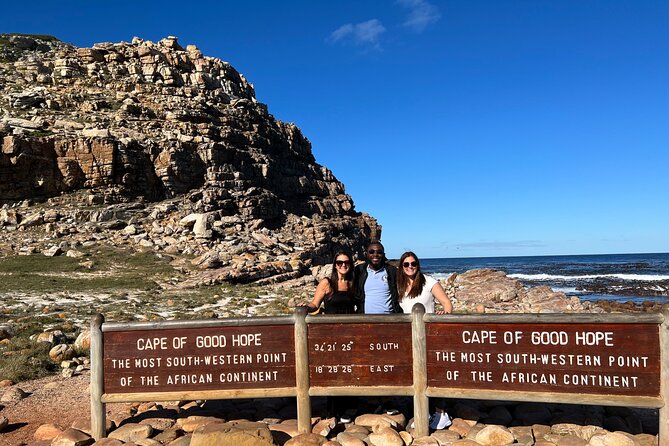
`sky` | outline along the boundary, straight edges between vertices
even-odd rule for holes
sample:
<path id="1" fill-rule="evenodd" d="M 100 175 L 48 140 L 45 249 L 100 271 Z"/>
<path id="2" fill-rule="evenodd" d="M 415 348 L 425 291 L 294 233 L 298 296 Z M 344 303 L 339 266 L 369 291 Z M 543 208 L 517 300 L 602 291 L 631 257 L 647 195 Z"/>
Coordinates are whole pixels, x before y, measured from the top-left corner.
<path id="1" fill-rule="evenodd" d="M 131 41 L 134 35 L 154 42 L 172 34 L 182 45 L 195 44 L 204 54 L 228 61 L 255 86 L 257 99 L 279 120 L 295 123 L 311 142 L 317 162 L 329 168 L 346 187 L 358 210 L 374 216 L 383 227 L 382 238 L 388 257 L 397 258 L 406 250 L 413 250 L 420 258 L 669 252 L 669 0 L 485 0 L 291 1 L 261 0 L 196 2 L 117 0 L 113 2 L 53 0 L 5 3 L 0 21 L 0 33 L 11 32 L 49 34 L 74 45 L 91 47 L 96 42 Z"/>

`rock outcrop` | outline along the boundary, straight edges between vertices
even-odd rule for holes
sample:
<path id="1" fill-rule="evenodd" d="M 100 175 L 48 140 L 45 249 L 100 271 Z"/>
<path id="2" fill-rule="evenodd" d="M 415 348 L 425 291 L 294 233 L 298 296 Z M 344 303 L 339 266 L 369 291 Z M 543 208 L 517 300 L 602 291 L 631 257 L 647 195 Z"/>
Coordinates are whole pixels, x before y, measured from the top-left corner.
<path id="1" fill-rule="evenodd" d="M 62 234 L 113 231 L 107 238 L 128 240 L 139 248 L 195 255 L 203 268 L 225 268 L 214 280 L 246 282 L 275 277 L 277 281 L 298 277 L 312 264 L 325 264 L 339 245 L 357 251 L 369 238 L 381 236 L 376 220 L 355 210 L 353 202 L 331 171 L 315 162 L 310 143 L 297 126 L 274 119 L 266 106 L 256 100 L 253 86 L 227 62 L 203 55 L 193 44 L 183 48 L 173 36 L 156 43 L 135 38 L 129 43 L 99 43 L 90 48 L 78 48 L 48 36 L 0 35 L 0 227 L 6 230 L 37 228 Z M 47 200 L 47 206 L 35 209 L 25 205 Z"/>

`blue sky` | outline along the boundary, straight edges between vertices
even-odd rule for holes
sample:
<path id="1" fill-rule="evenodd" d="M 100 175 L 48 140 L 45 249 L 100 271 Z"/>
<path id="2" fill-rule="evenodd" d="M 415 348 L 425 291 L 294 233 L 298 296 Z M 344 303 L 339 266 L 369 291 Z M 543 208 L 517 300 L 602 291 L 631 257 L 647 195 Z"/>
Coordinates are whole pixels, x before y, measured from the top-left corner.
<path id="1" fill-rule="evenodd" d="M 45 33 L 82 47 L 105 41 L 130 41 L 134 35 L 155 41 L 172 34 L 184 45 L 195 44 L 207 55 L 227 60 L 255 85 L 257 96 L 279 120 L 296 123 L 313 145 L 315 159 L 332 170 L 355 201 L 357 210 L 371 214 L 384 226 L 382 239 L 391 258 L 410 248 L 421 257 L 453 257 L 645 252 L 669 252 L 669 1 L 575 0 L 340 1 L 332 2 L 302 1 L 131 2 L 49 1 L 4 4 L 0 32 Z"/>

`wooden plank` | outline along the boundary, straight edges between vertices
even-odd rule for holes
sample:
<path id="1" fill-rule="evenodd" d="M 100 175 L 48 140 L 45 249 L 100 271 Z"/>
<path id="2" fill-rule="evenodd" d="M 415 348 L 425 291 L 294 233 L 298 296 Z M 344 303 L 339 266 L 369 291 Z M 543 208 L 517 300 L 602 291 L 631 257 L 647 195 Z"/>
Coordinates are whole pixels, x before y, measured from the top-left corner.
<path id="1" fill-rule="evenodd" d="M 543 324 L 445 324 L 433 322 L 427 325 L 428 385 L 434 387 L 450 387 L 464 389 L 510 390 L 529 392 L 577 393 L 658 397 L 660 388 L 660 359 L 658 326 L 646 324 L 554 324 L 547 326 Z"/>
<path id="2" fill-rule="evenodd" d="M 293 325 L 293 318 L 284 316 L 260 316 L 252 318 L 230 318 L 218 319 L 196 320 L 180 320 L 162 321 L 140 322 L 108 322 L 102 325 L 102 332 L 170 329 L 228 327 L 235 326 L 240 327 L 266 325 Z"/>
<path id="3" fill-rule="evenodd" d="M 151 392 L 129 393 L 102 394 L 102 401 L 106 403 L 134 402 L 157 401 L 203 400 L 224 399 L 257 398 L 269 398 L 292 397 L 296 396 L 295 388 L 264 388 L 260 389 L 220 390 L 198 391 L 187 391 L 175 392 L 167 391 Z"/>
<path id="4" fill-rule="evenodd" d="M 567 393 L 534 392 L 475 389 L 465 389 L 449 387 L 428 387 L 426 394 L 430 397 L 438 397 L 506 401 L 553 403 L 578 404 L 613 406 L 621 406 L 643 408 L 661 408 L 664 403 L 662 399 L 658 397 L 628 396 L 618 396 L 589 394 Z"/>
<path id="5" fill-rule="evenodd" d="M 567 323 L 590 324 L 654 324 L 659 325 L 664 321 L 663 316 L 659 313 L 631 313 L 571 314 L 555 313 L 551 314 L 541 313 L 485 314 L 455 314 L 439 315 L 431 313 L 425 315 L 424 319 L 426 323 L 436 322 L 449 323 L 463 323 L 467 324 L 488 323 L 527 324 L 562 324 Z"/>
<path id="6" fill-rule="evenodd" d="M 333 386 L 324 387 L 316 386 L 312 386 L 309 390 L 310 396 L 405 396 L 403 395 L 410 396 L 414 394 L 414 386 L 379 386 L 357 387 Z"/>
<path id="7" fill-rule="evenodd" d="M 309 348 L 310 381 L 312 386 L 407 386 L 412 384 L 412 364 L 411 325 L 404 323 L 352 323 L 346 324 L 336 323 L 310 325 L 308 334 Z"/>
<path id="8" fill-rule="evenodd" d="M 104 393 L 168 392 L 291 387 L 295 386 L 294 328 L 290 325 L 262 325 L 258 326 L 239 326 L 150 330 L 111 331 L 104 334 Z"/>

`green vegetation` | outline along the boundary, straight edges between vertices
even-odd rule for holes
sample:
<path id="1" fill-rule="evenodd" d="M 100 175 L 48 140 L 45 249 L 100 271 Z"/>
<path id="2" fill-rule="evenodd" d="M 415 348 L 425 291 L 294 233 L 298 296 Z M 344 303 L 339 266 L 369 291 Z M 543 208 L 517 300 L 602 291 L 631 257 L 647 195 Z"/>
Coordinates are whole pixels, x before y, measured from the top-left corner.
<path id="1" fill-rule="evenodd" d="M 28 338 L 32 335 L 41 331 L 41 326 L 33 318 L 19 322 L 15 327 L 17 331 L 13 337 L 0 343 L 0 379 L 7 379 L 17 382 L 42 377 L 50 374 L 57 370 L 57 365 L 51 361 L 48 355 L 50 348 L 50 344 L 42 342 L 38 343 Z"/>
<path id="2" fill-rule="evenodd" d="M 84 255 L 75 259 L 64 255 L 51 257 L 40 254 L 0 257 L 0 323 L 9 325 L 13 333 L 9 339 L 0 340 L 0 378 L 20 382 L 58 372 L 59 366 L 48 358 L 49 344 L 35 342 L 29 338 L 46 330 L 62 330 L 71 344 L 83 328 L 87 327 L 93 314 L 102 313 L 108 321 L 151 321 L 171 319 L 181 320 L 290 314 L 294 310 L 287 305 L 290 299 L 307 298 L 295 290 L 282 291 L 276 294 L 258 285 L 223 285 L 193 286 L 186 284 L 190 277 L 189 262 L 182 258 L 177 269 L 173 266 L 171 257 L 149 251 L 137 252 L 131 249 L 97 245 L 89 248 L 76 248 Z"/>
<path id="3" fill-rule="evenodd" d="M 112 249 L 87 252 L 84 260 L 63 256 L 50 257 L 41 255 L 19 256 L 0 258 L 0 293 L 15 292 L 77 292 L 113 290 L 142 290 L 149 291 L 158 288 L 160 282 L 177 273 L 169 264 L 167 258 L 161 258 L 151 253 L 135 253 Z"/>

